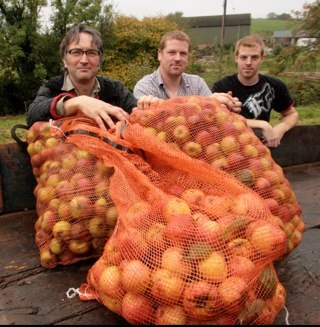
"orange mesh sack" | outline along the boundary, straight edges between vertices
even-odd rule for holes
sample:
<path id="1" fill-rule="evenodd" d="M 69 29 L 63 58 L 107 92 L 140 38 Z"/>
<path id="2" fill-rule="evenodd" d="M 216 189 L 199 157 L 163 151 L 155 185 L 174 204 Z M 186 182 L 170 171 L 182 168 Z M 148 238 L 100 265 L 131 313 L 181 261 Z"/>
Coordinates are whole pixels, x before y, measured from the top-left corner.
<path id="1" fill-rule="evenodd" d="M 114 169 L 87 151 L 67 141 L 65 136 L 59 126 L 63 121 L 55 122 L 37 122 L 26 132 L 26 139 L 28 143 L 28 152 L 30 156 L 34 175 L 37 181 L 37 185 L 34 191 L 36 198 L 36 206 L 38 218 L 35 224 L 35 240 L 40 252 L 40 260 L 43 267 L 52 268 L 60 264 L 69 264 L 92 257 L 100 256 L 106 241 L 112 232 L 117 218 L 117 212 L 109 194 L 109 185 Z M 65 124 L 69 123 L 76 130 L 78 121 L 73 117 L 65 120 Z"/>
<path id="2" fill-rule="evenodd" d="M 272 262 L 285 254 L 287 250 L 287 239 L 283 230 L 279 227 L 264 200 L 255 192 L 228 173 L 187 155 L 178 148 L 149 135 L 145 129 L 137 124 L 127 124 L 123 136 L 133 153 L 120 152 L 103 142 L 103 131 L 98 139 L 87 135 L 70 134 L 68 140 L 102 159 L 115 169 L 109 187 L 110 195 L 117 209 L 118 217 L 114 231 L 107 241 L 102 255 L 88 272 L 87 282 L 80 286 L 82 300 L 96 299 L 112 311 L 120 315 L 133 324 L 237 324 L 245 322 L 271 324 L 285 302 L 285 292 L 274 271 Z M 128 141 L 135 139 L 144 140 L 146 146 L 141 154 L 141 147 Z M 144 159 L 144 155 L 151 161 L 152 165 Z M 147 152 L 152 149 L 153 157 Z"/>
<path id="3" fill-rule="evenodd" d="M 132 125 L 124 131 L 124 138 L 134 146 L 144 151 L 145 160 L 153 167 L 158 167 L 158 146 L 156 152 L 150 145 L 149 139 L 153 138 L 179 149 L 190 157 L 207 163 L 211 166 L 225 171 L 259 194 L 268 206 L 274 218 L 287 235 L 287 253 L 289 253 L 300 244 L 304 227 L 304 223 L 302 219 L 302 212 L 289 181 L 285 178 L 282 168 L 272 159 L 270 151 L 246 124 L 246 120 L 241 116 L 223 108 L 217 100 L 209 97 L 191 96 L 187 97 L 178 97 L 153 104 L 148 110 L 137 110 L 132 113 L 129 120 Z M 241 206 L 241 202 L 234 201 L 233 206 Z M 144 132 L 139 132 L 142 127 Z"/>

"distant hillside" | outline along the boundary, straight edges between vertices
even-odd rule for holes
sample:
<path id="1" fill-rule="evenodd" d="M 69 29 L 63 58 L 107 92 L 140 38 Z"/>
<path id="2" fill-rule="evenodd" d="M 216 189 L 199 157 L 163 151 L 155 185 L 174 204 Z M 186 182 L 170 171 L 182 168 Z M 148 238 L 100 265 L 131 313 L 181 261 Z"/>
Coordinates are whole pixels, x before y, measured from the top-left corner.
<path id="1" fill-rule="evenodd" d="M 251 19 L 251 26 L 250 31 L 252 34 L 257 33 L 261 35 L 263 37 L 268 39 L 272 36 L 274 31 L 279 30 L 292 30 L 296 29 L 300 27 L 302 23 L 298 21 L 279 20 L 259 19 Z"/>

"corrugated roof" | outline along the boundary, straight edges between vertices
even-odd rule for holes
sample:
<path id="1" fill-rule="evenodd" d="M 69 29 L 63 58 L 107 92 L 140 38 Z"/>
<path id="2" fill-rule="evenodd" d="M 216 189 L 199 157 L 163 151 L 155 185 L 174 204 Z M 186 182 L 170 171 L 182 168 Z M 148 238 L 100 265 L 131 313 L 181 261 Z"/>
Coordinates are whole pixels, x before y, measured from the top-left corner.
<path id="1" fill-rule="evenodd" d="M 306 32 L 301 30 L 296 31 L 290 30 L 277 30 L 279 31 L 274 31 L 273 36 L 275 38 L 283 38 L 302 37 L 306 37 Z"/>
<path id="2" fill-rule="evenodd" d="M 219 15 L 215 16 L 206 16 L 186 17 L 182 18 L 185 19 L 188 23 L 191 28 L 202 27 L 220 27 L 222 24 L 222 15 Z M 249 14 L 226 15 L 225 18 L 225 26 L 251 25 L 251 14 L 247 13 Z"/>

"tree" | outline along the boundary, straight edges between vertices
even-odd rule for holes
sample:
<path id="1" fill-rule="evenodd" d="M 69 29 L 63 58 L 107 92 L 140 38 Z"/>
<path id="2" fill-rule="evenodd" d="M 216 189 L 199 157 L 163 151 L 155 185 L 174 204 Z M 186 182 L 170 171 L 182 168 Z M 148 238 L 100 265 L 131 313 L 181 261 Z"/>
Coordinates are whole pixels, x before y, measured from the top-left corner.
<path id="1" fill-rule="evenodd" d="M 320 0 L 318 0 L 311 4 L 305 4 L 303 7 L 303 23 L 301 27 L 301 31 L 302 30 L 306 33 L 309 38 L 313 38 L 316 40 L 312 43 L 311 50 L 319 53 L 320 47 L 320 19 L 319 21 L 320 13 Z"/>
<path id="2" fill-rule="evenodd" d="M 277 14 L 273 13 L 275 12 L 270 12 L 272 13 L 267 14 L 267 19 L 272 20 L 278 19 L 277 18 Z"/>
<path id="3" fill-rule="evenodd" d="M 39 26 L 38 20 L 41 7 L 46 4 L 45 0 L 13 0 L 11 1 L 0 1 L 0 10 L 1 34 L 2 43 L 6 47 L 1 47 L 0 54 L 0 69 L 1 67 L 0 82 L 1 114 L 6 113 L 17 113 L 25 110 L 27 105 L 27 101 L 34 92 L 34 75 L 40 75 L 44 72 L 43 67 L 38 60 L 38 52 L 40 40 L 37 33 Z"/>
<path id="4" fill-rule="evenodd" d="M 136 82 L 144 75 L 154 70 L 158 66 L 157 55 L 157 51 L 161 37 L 165 32 L 178 28 L 176 23 L 161 16 L 152 18 L 146 17 L 141 20 L 130 16 L 118 15 L 115 20 L 113 26 L 113 46 L 105 49 L 105 61 L 102 68 L 103 73 L 109 76 L 121 80 L 131 91 Z"/>

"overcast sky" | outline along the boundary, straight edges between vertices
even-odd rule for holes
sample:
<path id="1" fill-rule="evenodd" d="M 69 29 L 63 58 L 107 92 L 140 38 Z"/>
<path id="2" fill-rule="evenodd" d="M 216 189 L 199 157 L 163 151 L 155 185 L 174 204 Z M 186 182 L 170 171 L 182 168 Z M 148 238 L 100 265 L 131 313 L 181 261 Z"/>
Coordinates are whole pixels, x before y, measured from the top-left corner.
<path id="1" fill-rule="evenodd" d="M 223 15 L 223 6 L 224 0 L 113 0 L 114 9 L 125 15 L 134 16 L 138 18 L 142 18 L 146 16 L 153 16 L 166 15 L 170 13 L 182 12 L 184 17 L 197 16 Z M 281 14 L 285 13 L 292 14 L 291 10 L 298 11 L 302 11 L 303 5 L 305 3 L 315 3 L 317 0 L 259 0 L 226 0 L 227 8 L 226 13 L 230 15 L 234 14 L 251 13 L 251 18 L 266 18 L 267 14 L 273 12 L 276 14 Z"/>

